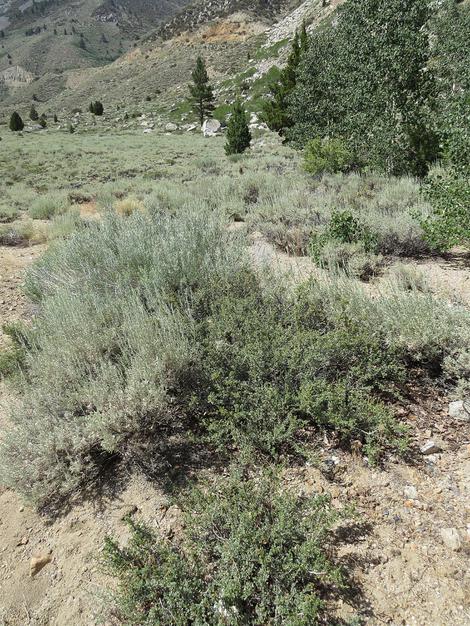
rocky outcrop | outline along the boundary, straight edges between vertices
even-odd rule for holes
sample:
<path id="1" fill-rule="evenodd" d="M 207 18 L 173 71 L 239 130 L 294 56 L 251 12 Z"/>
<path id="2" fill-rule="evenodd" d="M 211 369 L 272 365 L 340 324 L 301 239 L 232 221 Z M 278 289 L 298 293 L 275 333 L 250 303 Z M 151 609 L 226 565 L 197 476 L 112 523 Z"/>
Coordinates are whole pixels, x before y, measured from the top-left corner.
<path id="1" fill-rule="evenodd" d="M 6 69 L 0 72 L 0 85 L 2 84 L 10 88 L 21 87 L 33 82 L 34 78 L 33 74 L 25 69 L 19 66 L 14 66 Z"/>
<path id="2" fill-rule="evenodd" d="M 293 4 L 292 0 L 196 0 L 180 12 L 172 19 L 159 29 L 158 34 L 164 39 L 169 39 L 178 35 L 186 31 L 192 31 L 216 19 L 223 18 L 240 11 L 249 13 L 257 18 L 265 18 L 272 19 Z"/>

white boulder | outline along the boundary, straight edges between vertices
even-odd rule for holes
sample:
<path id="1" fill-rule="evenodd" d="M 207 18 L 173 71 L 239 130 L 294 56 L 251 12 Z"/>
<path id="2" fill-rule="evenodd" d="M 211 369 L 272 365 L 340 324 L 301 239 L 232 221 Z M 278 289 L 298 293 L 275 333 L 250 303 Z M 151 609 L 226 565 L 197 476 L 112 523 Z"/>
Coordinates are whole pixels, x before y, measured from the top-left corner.
<path id="1" fill-rule="evenodd" d="M 202 126 L 202 132 L 205 137 L 211 137 L 215 136 L 220 132 L 221 128 L 221 123 L 215 119 L 211 118 L 206 120 L 205 120 Z"/>

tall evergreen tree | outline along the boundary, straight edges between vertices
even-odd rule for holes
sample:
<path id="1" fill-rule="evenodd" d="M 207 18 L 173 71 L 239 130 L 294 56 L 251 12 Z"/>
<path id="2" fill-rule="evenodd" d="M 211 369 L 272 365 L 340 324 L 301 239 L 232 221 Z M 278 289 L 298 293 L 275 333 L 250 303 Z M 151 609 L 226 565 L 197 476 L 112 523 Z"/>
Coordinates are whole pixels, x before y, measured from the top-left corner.
<path id="1" fill-rule="evenodd" d="M 18 132 L 23 130 L 24 126 L 23 120 L 22 119 L 19 114 L 15 111 L 11 116 L 9 126 L 11 131 L 14 132 Z"/>
<path id="2" fill-rule="evenodd" d="M 204 60 L 200 57 L 197 57 L 196 66 L 192 73 L 192 79 L 193 83 L 189 85 L 190 97 L 194 110 L 197 113 L 201 127 L 203 123 L 205 116 L 211 112 L 214 108 L 214 97 L 213 90 L 210 84 Z"/>
<path id="3" fill-rule="evenodd" d="M 30 109 L 30 112 L 29 116 L 32 121 L 36 121 L 39 119 L 39 115 L 34 105 L 32 105 Z"/>
<path id="4" fill-rule="evenodd" d="M 228 123 L 227 134 L 227 141 L 225 147 L 225 151 L 227 155 L 243 153 L 250 145 L 251 141 L 251 134 L 249 129 L 245 112 L 239 99 L 234 104 L 231 116 Z"/>
<path id="5" fill-rule="evenodd" d="M 286 66 L 281 72 L 279 80 L 270 84 L 270 93 L 269 97 L 263 104 L 261 119 L 267 124 L 270 129 L 283 135 L 287 129 L 293 125 L 293 121 L 288 110 L 288 98 L 293 91 L 296 85 L 298 67 L 303 54 L 308 49 L 308 37 L 305 24 L 304 22 L 300 34 L 296 31 Z"/>

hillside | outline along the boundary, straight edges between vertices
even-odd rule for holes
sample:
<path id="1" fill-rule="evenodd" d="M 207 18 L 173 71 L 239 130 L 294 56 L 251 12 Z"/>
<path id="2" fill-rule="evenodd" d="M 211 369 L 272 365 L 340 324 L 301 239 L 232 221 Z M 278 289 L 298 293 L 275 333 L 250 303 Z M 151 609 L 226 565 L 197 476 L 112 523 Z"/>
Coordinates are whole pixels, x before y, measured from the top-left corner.
<path id="1" fill-rule="evenodd" d="M 313 27 L 328 15 L 340 2 L 335 0 L 324 7 L 322 0 L 257 2 L 242 0 L 225 0 L 222 2 L 202 3 L 198 1 L 190 4 L 159 30 L 148 35 L 114 61 L 97 67 L 78 67 L 59 72 L 49 71 L 29 83 L 17 83 L 0 97 L 0 108 L 6 116 L 12 107 L 18 107 L 22 113 L 27 113 L 30 100 L 36 95 L 47 115 L 58 113 L 61 118 L 69 118 L 75 108 L 87 109 L 90 99 L 106 98 L 105 109 L 110 119 L 122 118 L 122 111 L 158 114 L 178 123 L 188 121 L 187 83 L 197 55 L 205 57 L 218 96 L 219 106 L 216 116 L 223 116 L 234 97 L 245 84 L 250 86 L 247 103 L 249 110 L 257 112 L 259 105 L 258 98 L 266 92 L 268 82 L 276 75 L 277 67 L 284 64 L 291 38 L 304 19 Z"/>
<path id="2" fill-rule="evenodd" d="M 32 5 L 27 2 L 4 2 L 0 7 L 0 18 L 3 23 L 0 54 L 0 72 L 11 67 L 18 67 L 33 74 L 36 79 L 46 74 L 57 74 L 69 69 L 86 68 L 107 64 L 134 46 L 140 37 L 157 27 L 160 22 L 169 18 L 186 4 L 189 0 L 119 0 L 82 0 L 78 2 L 67 0 L 43 0 Z"/>

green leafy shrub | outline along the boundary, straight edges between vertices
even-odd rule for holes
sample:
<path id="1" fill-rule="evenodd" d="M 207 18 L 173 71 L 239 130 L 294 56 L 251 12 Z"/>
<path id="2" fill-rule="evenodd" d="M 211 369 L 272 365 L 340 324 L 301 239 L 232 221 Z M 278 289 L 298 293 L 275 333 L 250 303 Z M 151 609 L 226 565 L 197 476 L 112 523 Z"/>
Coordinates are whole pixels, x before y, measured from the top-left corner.
<path id="1" fill-rule="evenodd" d="M 322 598 L 326 590 L 343 586 L 340 570 L 329 561 L 326 549 L 328 533 L 335 518 L 326 496 L 298 497 L 282 489 L 278 481 L 266 476 L 246 480 L 234 475 L 210 485 L 203 491 L 197 489 L 191 494 L 185 514 L 185 529 L 181 538 L 171 541 L 161 538 L 147 528 L 130 521 L 132 536 L 128 547 L 122 548 L 112 539 L 106 539 L 104 558 L 107 568 L 119 581 L 114 613 L 122 623 L 143 626 L 158 624 L 162 626 L 244 625 L 263 626 L 267 624 L 307 626 L 317 624 L 324 613 Z"/>
<path id="2" fill-rule="evenodd" d="M 305 147 L 304 152 L 304 169 L 309 173 L 315 175 L 320 175 L 326 173 L 344 172 L 352 168 L 354 164 L 354 159 L 352 153 L 341 139 L 328 139 L 314 138 L 309 141 Z"/>
<path id="3" fill-rule="evenodd" d="M 348 318 L 327 321 L 303 306 L 303 296 L 289 300 L 278 294 L 265 294 L 254 283 L 248 293 L 231 294 L 221 299 L 212 306 L 208 319 L 199 329 L 203 348 L 201 362 L 203 366 L 197 392 L 193 394 L 193 406 L 202 413 L 200 418 L 206 426 L 210 441 L 225 449 L 229 446 L 272 458 L 284 452 L 300 450 L 300 436 L 305 428 L 334 429 L 346 446 L 355 438 L 363 441 L 373 457 L 378 458 L 388 446 L 395 446 L 401 430 L 373 393 L 385 387 L 390 391 L 404 376 L 404 370 L 393 350 L 385 350 L 386 338 L 379 332 L 366 334 Z M 352 391 L 338 392 L 344 382 Z M 316 393 L 306 394 L 313 384 Z M 382 435 L 382 431 L 388 433 L 388 443 Z"/>
<path id="4" fill-rule="evenodd" d="M 352 270 L 355 263 L 354 273 L 366 277 L 375 273 L 374 267 L 378 270 L 380 259 L 369 255 L 377 248 L 377 240 L 369 227 L 361 221 L 349 210 L 344 211 L 334 211 L 326 228 L 323 232 L 313 233 L 310 243 L 310 254 L 319 265 L 342 270 Z M 361 271 L 361 259 L 364 267 Z"/>
<path id="5" fill-rule="evenodd" d="M 470 245 L 470 176 L 463 170 L 452 169 L 431 177 L 427 180 L 424 188 L 426 196 L 433 208 L 433 214 L 422 222 L 422 226 L 429 244 L 434 248 L 441 251 L 446 251 L 456 245 Z"/>

